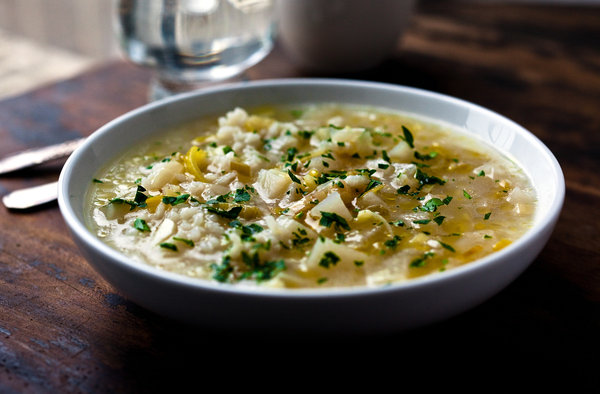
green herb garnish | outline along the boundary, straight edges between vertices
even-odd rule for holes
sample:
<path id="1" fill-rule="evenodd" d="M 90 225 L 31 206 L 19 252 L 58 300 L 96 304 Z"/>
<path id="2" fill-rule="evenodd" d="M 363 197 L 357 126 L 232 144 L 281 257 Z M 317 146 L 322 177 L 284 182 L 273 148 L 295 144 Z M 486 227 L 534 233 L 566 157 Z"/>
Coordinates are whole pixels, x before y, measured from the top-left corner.
<path id="1" fill-rule="evenodd" d="M 142 232 L 150 232 L 151 230 L 147 223 L 144 219 L 138 218 L 137 217 L 133 224 L 133 227 Z"/>
<path id="2" fill-rule="evenodd" d="M 366 193 L 370 190 L 382 184 L 383 183 L 377 180 L 371 179 L 365 190 L 362 194 L 364 194 Z"/>
<path id="3" fill-rule="evenodd" d="M 205 206 L 206 209 L 210 212 L 229 219 L 236 219 L 239 215 L 242 210 L 242 207 L 238 206 L 234 207 L 229 210 L 228 211 L 217 208 L 210 206 Z"/>
<path id="4" fill-rule="evenodd" d="M 445 218 L 445 216 L 444 216 L 441 215 L 437 216 L 432 220 L 439 225 L 441 225 L 443 222 Z"/>
<path id="5" fill-rule="evenodd" d="M 159 245 L 161 248 L 168 249 L 172 251 L 178 251 L 177 246 L 171 243 L 165 242 L 161 243 Z"/>
<path id="6" fill-rule="evenodd" d="M 340 257 L 338 256 L 334 253 L 330 251 L 325 253 L 319 262 L 319 265 L 325 268 L 329 268 L 331 266 L 335 265 L 340 261 Z"/>
<path id="7" fill-rule="evenodd" d="M 437 184 L 442 185 L 446 183 L 447 182 L 437 177 L 429 175 L 425 173 L 418 168 L 417 169 L 415 175 L 415 177 L 419 182 L 422 188 L 425 185 L 430 185 Z"/>
<path id="8" fill-rule="evenodd" d="M 286 155 L 287 153 L 286 160 L 289 162 L 293 161 L 295 156 L 298 152 L 298 149 L 294 147 L 292 147 L 288 149 L 287 148 Z"/>
<path id="9" fill-rule="evenodd" d="M 430 212 L 434 212 L 436 211 L 438 206 L 444 205 L 444 202 L 438 198 L 432 198 L 426 202 L 420 209 L 422 211 Z"/>
<path id="10" fill-rule="evenodd" d="M 236 190 L 234 195 L 234 199 L 233 201 L 238 203 L 241 202 L 246 202 L 250 200 L 251 196 L 245 189 L 241 188 Z"/>
<path id="11" fill-rule="evenodd" d="M 301 184 L 301 181 L 290 171 L 292 170 L 288 170 L 288 174 L 291 180 L 296 183 Z"/>
<path id="12" fill-rule="evenodd" d="M 335 227 L 338 228 L 340 227 L 344 229 L 349 231 L 350 227 L 345 219 L 337 214 L 328 212 L 321 211 L 321 218 L 319 222 L 320 225 L 328 228 L 333 224 L 335 224 Z"/>
<path id="13" fill-rule="evenodd" d="M 426 260 L 427 260 L 431 258 L 435 255 L 433 252 L 426 252 L 420 257 L 416 258 L 410 262 L 410 267 L 422 267 L 426 264 Z"/>
<path id="14" fill-rule="evenodd" d="M 145 203 L 146 199 L 147 201 L 148 196 L 143 193 L 144 192 L 147 190 L 143 187 L 142 186 L 138 185 L 136 191 L 136 193 L 134 198 L 134 202 L 135 202 L 139 205 Z"/>
<path id="15" fill-rule="evenodd" d="M 422 154 L 417 151 L 414 152 L 414 157 L 419 160 L 424 161 L 430 160 L 436 157 L 438 154 L 437 152 L 433 151 L 426 154 Z"/>
<path id="16" fill-rule="evenodd" d="M 429 219 L 424 219 L 420 220 L 414 220 L 413 223 L 416 224 L 426 224 L 430 223 L 431 220 Z"/>
<path id="17" fill-rule="evenodd" d="M 403 139 L 406 141 L 410 148 L 414 148 L 414 138 L 412 134 L 409 129 L 404 126 L 402 126 L 403 135 L 404 135 Z"/>
<path id="18" fill-rule="evenodd" d="M 230 263 L 230 256 L 224 256 L 221 265 L 214 264 L 214 263 L 209 266 L 215 271 L 215 273 L 212 278 L 220 282 L 226 282 L 233 271 L 233 268 Z"/>
<path id="19" fill-rule="evenodd" d="M 162 202 L 165 204 L 175 206 L 180 204 L 185 203 L 190 196 L 191 195 L 187 193 L 174 197 L 176 196 L 166 196 L 162 198 Z"/>
<path id="20" fill-rule="evenodd" d="M 451 246 L 447 244 L 440 241 L 438 241 L 441 246 L 448 250 L 452 252 L 455 252 L 455 249 Z"/>
<path id="21" fill-rule="evenodd" d="M 195 243 L 191 240 L 179 237 L 174 236 L 173 239 L 173 240 L 177 241 L 182 242 L 188 246 L 190 247 L 194 247 L 195 245 Z"/>
<path id="22" fill-rule="evenodd" d="M 391 160 L 386 151 L 387 150 L 382 150 L 382 159 L 389 163 L 391 163 Z"/>
<path id="23" fill-rule="evenodd" d="M 392 249 L 396 247 L 397 246 L 399 241 L 402 239 L 400 236 L 396 235 L 391 239 L 387 240 L 384 243 L 384 245 Z"/>
<path id="24" fill-rule="evenodd" d="M 410 187 L 409 185 L 405 185 L 396 190 L 398 194 L 401 194 L 406 195 L 410 189 Z"/>

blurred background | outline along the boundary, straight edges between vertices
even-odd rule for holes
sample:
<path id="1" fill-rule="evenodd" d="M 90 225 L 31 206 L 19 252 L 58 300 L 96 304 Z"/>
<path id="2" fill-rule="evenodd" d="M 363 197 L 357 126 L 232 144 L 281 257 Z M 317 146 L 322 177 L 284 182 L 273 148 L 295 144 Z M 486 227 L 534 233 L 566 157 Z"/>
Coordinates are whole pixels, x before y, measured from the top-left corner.
<path id="1" fill-rule="evenodd" d="M 23 93 L 36 87 L 78 74 L 95 65 L 103 63 L 119 57 L 119 53 L 114 37 L 112 26 L 113 0 L 0 0 L 0 99 Z M 600 0 L 470 0 L 482 2 L 494 2 L 503 1 L 533 3 L 591 3 L 600 4 Z M 423 1 L 454 1 L 452 0 L 419 0 Z M 461 1 L 462 6 L 469 1 Z"/>

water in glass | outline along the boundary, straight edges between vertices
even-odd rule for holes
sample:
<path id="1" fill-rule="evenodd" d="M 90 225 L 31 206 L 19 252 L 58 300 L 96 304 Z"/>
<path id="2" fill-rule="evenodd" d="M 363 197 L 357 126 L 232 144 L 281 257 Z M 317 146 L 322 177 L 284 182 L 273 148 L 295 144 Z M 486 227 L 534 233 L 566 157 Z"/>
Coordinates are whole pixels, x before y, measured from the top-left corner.
<path id="1" fill-rule="evenodd" d="M 137 64 L 155 67 L 156 73 L 150 93 L 152 100 L 180 91 L 186 91 L 211 82 L 225 80 L 239 75 L 247 68 L 261 60 L 271 49 L 274 35 L 273 8 L 273 0 L 118 0 L 118 28 L 121 45 L 126 56 Z"/>

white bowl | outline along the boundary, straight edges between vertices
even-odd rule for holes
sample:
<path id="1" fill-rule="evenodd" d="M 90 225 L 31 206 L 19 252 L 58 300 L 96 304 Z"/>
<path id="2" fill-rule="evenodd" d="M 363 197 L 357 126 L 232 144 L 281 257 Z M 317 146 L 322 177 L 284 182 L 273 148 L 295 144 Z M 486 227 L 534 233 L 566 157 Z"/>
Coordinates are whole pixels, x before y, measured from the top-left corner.
<path id="1" fill-rule="evenodd" d="M 370 332 L 412 328 L 450 317 L 477 305 L 498 292 L 518 276 L 535 258 L 548 240 L 561 210 L 565 191 L 563 174 L 554 156 L 534 135 L 512 121 L 485 108 L 454 98 L 418 89 L 386 84 L 340 80 L 314 79 L 291 79 L 240 83 L 201 91 L 150 104 L 119 117 L 98 130 L 69 158 L 60 176 L 58 198 L 60 209 L 75 241 L 91 265 L 123 295 L 140 305 L 159 314 L 187 322 L 215 328 L 330 331 L 335 332 Z M 374 106 L 403 111 L 445 122 L 477 135 L 516 160 L 530 177 L 538 195 L 538 205 L 533 226 L 524 236 L 506 248 L 478 261 L 444 272 L 381 288 L 356 288 L 301 290 L 263 289 L 251 290 L 172 274 L 135 261 L 105 244 L 85 227 L 84 218 L 87 191 L 99 168 L 137 143 L 172 126 L 208 114 L 223 113 L 237 106 L 248 107 L 274 103 L 289 104 L 304 102 L 333 102 Z"/>

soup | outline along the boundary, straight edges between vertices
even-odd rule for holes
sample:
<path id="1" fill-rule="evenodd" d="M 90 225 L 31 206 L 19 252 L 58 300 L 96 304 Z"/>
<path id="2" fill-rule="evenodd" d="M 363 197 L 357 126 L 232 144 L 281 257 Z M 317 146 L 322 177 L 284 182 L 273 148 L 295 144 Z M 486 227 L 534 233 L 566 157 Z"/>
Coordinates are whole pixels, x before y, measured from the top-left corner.
<path id="1" fill-rule="evenodd" d="M 530 181 L 515 163 L 479 139 L 435 122 L 381 109 L 330 104 L 256 108 L 251 113 L 238 107 L 219 117 L 208 118 L 180 126 L 120 157 L 97 174 L 90 189 L 88 225 L 95 234 L 114 248 L 146 265 L 192 277 L 234 285 L 291 288 L 381 286 L 427 275 L 437 275 L 500 250 L 518 239 L 531 226 L 537 200 Z"/>

